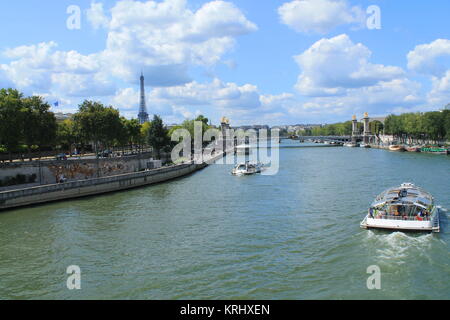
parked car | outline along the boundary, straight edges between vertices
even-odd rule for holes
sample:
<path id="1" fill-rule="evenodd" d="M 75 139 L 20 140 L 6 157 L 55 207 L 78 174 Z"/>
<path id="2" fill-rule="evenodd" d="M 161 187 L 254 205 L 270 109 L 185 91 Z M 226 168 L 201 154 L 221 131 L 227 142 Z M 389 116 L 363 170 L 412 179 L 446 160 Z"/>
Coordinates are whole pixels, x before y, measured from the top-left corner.
<path id="1" fill-rule="evenodd" d="M 102 158 L 108 158 L 112 156 L 112 151 L 108 150 L 105 150 L 101 152 L 97 155 L 97 157 Z"/>
<path id="2" fill-rule="evenodd" d="M 56 160 L 60 161 L 63 160 L 67 160 L 67 155 L 63 153 L 60 153 L 62 154 L 59 154 L 56 156 Z"/>

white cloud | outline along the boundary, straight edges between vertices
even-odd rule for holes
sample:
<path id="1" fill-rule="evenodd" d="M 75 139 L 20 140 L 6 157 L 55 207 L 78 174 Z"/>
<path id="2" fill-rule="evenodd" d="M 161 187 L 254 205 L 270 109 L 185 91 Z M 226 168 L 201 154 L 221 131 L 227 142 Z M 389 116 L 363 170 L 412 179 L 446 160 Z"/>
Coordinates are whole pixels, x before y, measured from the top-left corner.
<path id="1" fill-rule="evenodd" d="M 136 107 L 139 103 L 139 91 L 138 91 L 133 88 L 125 88 L 123 89 L 119 89 L 111 100 L 112 105 L 123 110 L 124 109 L 131 109 L 136 110 Z"/>
<path id="2" fill-rule="evenodd" d="M 91 75 L 70 73 L 53 73 L 50 77 L 52 85 L 52 91 L 62 93 L 70 97 L 75 97 L 86 98 L 108 96 L 114 94 L 116 87 L 108 78 L 107 76 L 101 73 L 96 73 Z"/>
<path id="3" fill-rule="evenodd" d="M 415 72 L 429 76 L 432 84 L 432 88 L 427 95 L 429 105 L 439 109 L 450 102 L 450 40 L 446 39 L 438 39 L 428 44 L 422 44 L 415 47 L 414 50 L 410 51 L 407 56 L 408 60 L 408 68 Z"/>
<path id="4" fill-rule="evenodd" d="M 408 68 L 419 73 L 441 77 L 450 69 L 450 40 L 446 39 L 438 39 L 428 44 L 417 45 L 414 50 L 409 52 L 407 56 L 408 60 Z M 445 61 L 439 60 L 444 57 Z"/>
<path id="5" fill-rule="evenodd" d="M 365 16 L 363 10 L 357 6 L 350 7 L 346 0 L 295 0 L 285 3 L 279 7 L 278 12 L 282 23 L 286 24 L 297 32 L 312 33 L 317 33 L 324 34 L 341 25 L 351 24 L 362 25 Z"/>
<path id="6" fill-rule="evenodd" d="M 9 64 L 0 65 L 10 83 L 19 89 L 29 92 L 36 91 L 54 93 L 54 91 L 64 92 L 64 95 L 73 96 L 88 95 L 86 96 L 107 95 L 114 91 L 113 85 L 103 73 L 101 61 L 98 54 L 82 55 L 75 51 L 60 51 L 56 50 L 57 46 L 56 42 L 44 42 L 36 45 L 24 46 L 8 49 L 4 52 L 5 56 L 13 60 Z"/>
<path id="7" fill-rule="evenodd" d="M 158 102 L 166 102 L 174 103 L 178 105 L 197 106 L 201 105 L 206 106 L 214 106 L 224 111 L 237 110 L 246 110 L 259 108 L 261 105 L 260 97 L 257 86 L 247 84 L 240 86 L 234 83 L 225 83 L 215 78 L 211 83 L 199 83 L 194 81 L 184 85 L 167 88 L 156 88 L 152 91 L 150 96 L 151 100 Z"/>
<path id="8" fill-rule="evenodd" d="M 366 47 L 360 43 L 354 44 L 347 35 L 343 34 L 332 38 L 319 40 L 303 53 L 294 58 L 302 71 L 299 77 L 295 88 L 302 94 L 308 96 L 337 96 L 345 94 L 348 89 L 365 87 L 375 85 L 381 81 L 389 81 L 397 78 L 405 74 L 401 68 L 393 66 L 386 66 L 369 62 L 371 55 L 371 51 Z"/>
<path id="9" fill-rule="evenodd" d="M 432 89 L 427 95 L 429 103 L 433 106 L 440 108 L 450 103 L 450 70 L 447 71 L 441 78 L 435 77 L 432 78 Z"/>
<path id="10" fill-rule="evenodd" d="M 159 86 L 170 86 L 190 82 L 187 72 L 187 68 L 192 65 L 203 66 L 211 66 L 219 62 L 224 54 L 235 46 L 235 37 L 256 31 L 256 25 L 247 20 L 240 10 L 231 3 L 222 1 L 214 1 L 206 3 L 195 12 L 188 9 L 185 0 L 166 0 L 162 2 L 147 1 L 143 2 L 124 0 L 117 3 L 111 10 L 111 18 L 106 49 L 103 54 L 106 60 L 115 61 L 114 65 L 111 69 L 112 74 L 132 82 L 136 78 L 136 74 L 142 67 L 147 75 L 158 71 L 160 75 L 149 79 L 148 84 Z"/>
<path id="11" fill-rule="evenodd" d="M 307 99 L 290 101 L 285 107 L 292 116 L 299 117 L 314 117 L 326 119 L 332 116 L 336 116 L 355 113 L 369 112 L 373 114 L 381 114 L 386 110 L 400 107 L 408 108 L 425 102 L 420 92 L 422 86 L 417 82 L 408 79 L 405 72 L 399 67 L 371 63 L 371 51 L 361 43 L 355 44 L 347 35 L 343 34 L 329 39 L 324 38 L 314 43 L 311 47 L 295 58 L 301 70 L 296 87 L 297 91 Z"/>
<path id="12" fill-rule="evenodd" d="M 233 120 L 233 124 L 249 124 L 267 120 L 273 121 L 285 113 L 283 107 L 285 101 L 293 98 L 292 94 L 285 93 L 280 95 L 262 95 L 256 86 L 249 84 L 240 85 L 233 83 L 226 83 L 216 78 L 212 81 L 207 83 L 199 83 L 195 81 L 183 85 L 166 88 L 154 88 L 149 95 L 148 105 L 151 111 L 166 114 L 170 116 L 171 121 L 176 122 L 180 122 L 187 118 L 203 113 L 214 118 L 218 119 L 222 116 L 226 116 Z M 169 114 L 167 114 L 168 110 L 173 111 Z"/>
<path id="13" fill-rule="evenodd" d="M 88 20 L 91 24 L 94 29 L 105 28 L 107 28 L 109 24 L 109 20 L 107 16 L 105 15 L 103 5 L 102 3 L 98 3 L 94 1 L 93 1 L 90 8 L 86 11 L 87 18 Z"/>

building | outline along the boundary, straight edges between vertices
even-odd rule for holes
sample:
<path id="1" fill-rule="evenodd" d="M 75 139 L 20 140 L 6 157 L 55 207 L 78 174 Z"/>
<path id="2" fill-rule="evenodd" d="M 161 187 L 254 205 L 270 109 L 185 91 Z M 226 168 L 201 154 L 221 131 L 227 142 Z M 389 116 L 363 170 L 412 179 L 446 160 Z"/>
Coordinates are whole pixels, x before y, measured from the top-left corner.
<path id="1" fill-rule="evenodd" d="M 271 128 L 267 125 L 243 125 L 245 126 L 241 126 L 233 127 L 234 130 L 243 130 L 245 131 L 250 130 L 254 130 L 257 132 L 262 131 L 260 130 L 265 130 L 269 131 L 270 129 Z"/>
<path id="2" fill-rule="evenodd" d="M 58 113 L 54 113 L 55 117 L 58 122 L 60 122 L 70 119 L 72 119 L 73 115 L 74 114 L 68 113 L 56 112 Z"/>
<path id="3" fill-rule="evenodd" d="M 146 105 L 145 96 L 144 76 L 143 73 L 142 75 L 141 73 L 140 82 L 140 105 L 138 117 L 140 124 L 143 124 L 149 121 L 149 114 L 147 113 L 147 109 Z"/>

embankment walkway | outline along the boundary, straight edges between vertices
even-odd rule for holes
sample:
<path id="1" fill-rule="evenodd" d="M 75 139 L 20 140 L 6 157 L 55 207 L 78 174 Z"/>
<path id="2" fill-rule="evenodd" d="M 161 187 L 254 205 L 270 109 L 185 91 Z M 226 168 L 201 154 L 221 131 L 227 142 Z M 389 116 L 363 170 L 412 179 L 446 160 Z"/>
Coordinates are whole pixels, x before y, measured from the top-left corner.
<path id="1" fill-rule="evenodd" d="M 76 198 L 101 194 L 129 189 L 167 181 L 185 176 L 202 169 L 206 167 L 214 161 L 223 157 L 224 152 L 213 157 L 206 162 L 199 164 L 192 162 L 151 170 L 106 177 L 75 181 L 65 183 L 40 186 L 0 192 L 0 211 L 8 209 Z"/>

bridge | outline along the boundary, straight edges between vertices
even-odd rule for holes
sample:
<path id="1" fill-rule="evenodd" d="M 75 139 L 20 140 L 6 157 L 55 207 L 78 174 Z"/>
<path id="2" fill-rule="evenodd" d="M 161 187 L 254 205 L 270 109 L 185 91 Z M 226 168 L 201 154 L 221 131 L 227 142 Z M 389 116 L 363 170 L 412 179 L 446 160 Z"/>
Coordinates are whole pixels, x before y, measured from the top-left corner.
<path id="1" fill-rule="evenodd" d="M 375 143 L 380 138 L 371 132 L 369 115 L 366 111 L 362 120 L 363 124 L 363 129 L 362 133 L 358 125 L 358 120 L 355 114 L 352 118 L 352 134 L 345 136 L 338 136 L 334 135 L 328 136 L 301 136 L 293 140 L 316 140 L 334 142 L 351 142 L 356 143 L 360 142 L 369 143 Z M 280 140 L 287 139 L 292 139 L 292 137 L 281 137 Z"/>
<path id="2" fill-rule="evenodd" d="M 352 136 L 302 136 L 294 140 L 317 140 L 335 142 L 348 142 L 352 140 Z M 290 137 L 281 137 L 280 140 L 293 139 Z"/>

